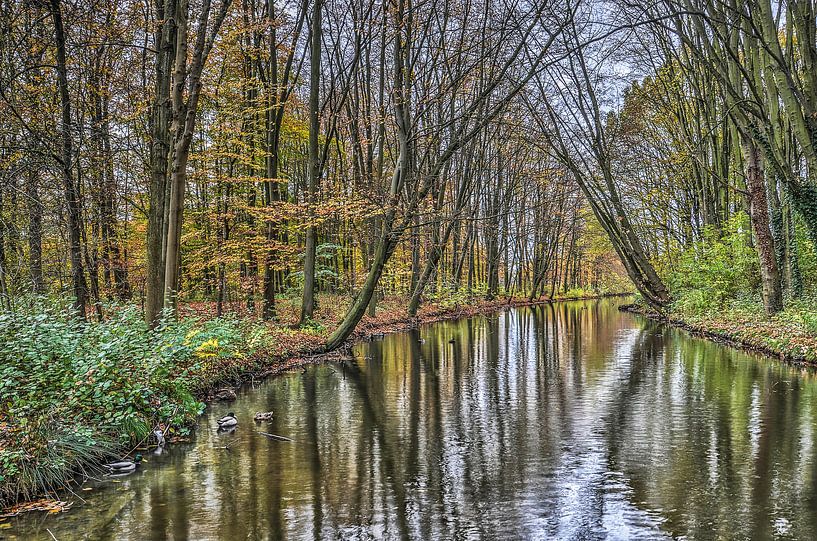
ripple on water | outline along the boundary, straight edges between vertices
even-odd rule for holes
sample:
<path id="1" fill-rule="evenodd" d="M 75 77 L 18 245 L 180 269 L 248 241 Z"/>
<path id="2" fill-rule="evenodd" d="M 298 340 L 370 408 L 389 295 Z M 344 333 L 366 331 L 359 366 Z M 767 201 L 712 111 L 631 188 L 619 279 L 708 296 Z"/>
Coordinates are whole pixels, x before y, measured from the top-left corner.
<path id="1" fill-rule="evenodd" d="M 617 312 L 615 301 L 560 303 L 510 311 L 492 317 L 441 323 L 356 347 L 357 361 L 310 367 L 241 392 L 231 408 L 241 421 L 235 434 L 219 434 L 211 427 L 227 406 L 214 404 L 203 418 L 195 443 L 171 446 L 163 456 L 149 458 L 140 471 L 116 484 L 109 480 L 88 485 L 81 502 L 63 516 L 19 516 L 0 535 L 12 539 L 64 539 L 423 539 L 655 539 L 767 538 L 810 539 L 817 528 L 817 477 L 814 473 L 814 405 L 817 401 L 816 377 Z M 263 430 L 293 439 L 288 444 L 260 436 L 251 418 L 255 411 L 275 411 Z"/>

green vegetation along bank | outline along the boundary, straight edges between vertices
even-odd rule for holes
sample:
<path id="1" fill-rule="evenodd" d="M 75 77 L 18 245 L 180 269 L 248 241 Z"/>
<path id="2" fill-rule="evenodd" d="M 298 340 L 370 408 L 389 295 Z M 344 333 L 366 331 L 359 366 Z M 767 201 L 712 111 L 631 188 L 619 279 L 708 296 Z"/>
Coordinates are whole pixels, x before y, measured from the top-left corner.
<path id="1" fill-rule="evenodd" d="M 270 324 L 252 318 L 234 316 L 212 317 L 210 306 L 189 306 L 179 322 L 169 318 L 155 329 L 150 331 L 136 305 L 106 306 L 107 319 L 86 323 L 73 315 L 68 302 L 34 296 L 29 303 L 18 303 L 14 310 L 0 313 L 0 508 L 42 496 L 51 496 L 83 476 L 99 474 L 99 463 L 156 443 L 154 430 L 162 430 L 168 440 L 185 439 L 209 399 L 222 387 L 236 385 L 249 376 L 269 375 L 318 358 L 309 355 L 319 350 L 344 310 L 342 297 L 325 303 L 312 324 L 295 330 L 288 321 Z M 475 315 L 530 301 L 510 298 L 487 301 L 462 297 L 453 302 L 428 303 L 415 318 L 407 317 L 404 298 L 383 299 L 376 318 L 365 318 L 356 336 L 402 330 L 420 323 Z M 577 290 L 566 293 L 564 299 L 591 296 L 592 292 Z M 294 319 L 297 306 L 293 305 L 290 319 Z"/>
<path id="2" fill-rule="evenodd" d="M 640 314 L 655 320 L 685 329 L 694 335 L 775 357 L 783 361 L 817 366 L 817 301 L 799 301 L 790 303 L 785 310 L 771 317 L 765 317 L 761 303 L 737 303 L 719 312 L 691 313 L 675 310 L 660 314 L 648 308 L 643 303 L 629 304 L 620 307 L 625 311 Z"/>

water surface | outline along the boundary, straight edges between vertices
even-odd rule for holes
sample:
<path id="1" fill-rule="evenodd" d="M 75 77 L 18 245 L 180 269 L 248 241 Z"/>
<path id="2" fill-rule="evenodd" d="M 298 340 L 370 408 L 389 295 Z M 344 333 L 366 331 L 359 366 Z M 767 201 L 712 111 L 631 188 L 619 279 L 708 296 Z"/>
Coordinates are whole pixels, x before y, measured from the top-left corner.
<path id="1" fill-rule="evenodd" d="M 487 317 L 435 324 L 355 347 L 355 361 L 310 367 L 243 390 L 233 405 L 214 404 L 202 419 L 195 443 L 174 446 L 159 457 L 153 456 L 132 476 L 87 485 L 71 511 L 58 515 L 28 515 L 13 520 L 11 529 L 0 530 L 0 538 L 29 539 L 201 540 L 276 539 L 812 539 L 817 531 L 817 476 L 814 435 L 817 424 L 817 384 L 813 373 L 701 340 L 616 310 L 619 300 L 562 303 L 514 310 Z M 235 410 L 241 424 L 233 434 L 218 434 L 214 419 Z M 253 413 L 274 410 L 274 421 L 255 425 Z M 257 430 L 292 438 L 292 443 L 270 440 Z"/>

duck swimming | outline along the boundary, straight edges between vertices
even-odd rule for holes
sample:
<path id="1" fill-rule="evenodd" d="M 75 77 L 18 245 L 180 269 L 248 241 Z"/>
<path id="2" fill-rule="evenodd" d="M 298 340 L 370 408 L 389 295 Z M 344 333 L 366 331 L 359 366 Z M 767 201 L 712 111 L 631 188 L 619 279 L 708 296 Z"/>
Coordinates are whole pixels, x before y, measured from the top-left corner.
<path id="1" fill-rule="evenodd" d="M 256 412 L 254 416 L 254 420 L 258 422 L 263 421 L 268 421 L 273 419 L 273 413 L 274 412 L 271 411 L 267 412 Z"/>
<path id="2" fill-rule="evenodd" d="M 124 460 L 108 464 L 103 466 L 109 470 L 111 474 L 120 474 L 133 472 L 142 460 L 142 454 L 136 454 L 133 460 Z"/>
<path id="3" fill-rule="evenodd" d="M 238 422 L 233 412 L 229 412 L 227 415 L 217 420 L 220 429 L 229 429 L 237 426 Z"/>

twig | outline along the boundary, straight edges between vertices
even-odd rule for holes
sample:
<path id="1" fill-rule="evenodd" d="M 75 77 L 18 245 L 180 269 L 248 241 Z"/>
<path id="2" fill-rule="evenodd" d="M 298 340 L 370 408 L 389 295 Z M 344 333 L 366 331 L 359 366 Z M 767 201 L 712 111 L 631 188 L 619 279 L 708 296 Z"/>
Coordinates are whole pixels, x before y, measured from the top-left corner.
<path id="1" fill-rule="evenodd" d="M 141 446 L 151 435 L 147 435 L 138 442 L 136 446 L 129 451 L 125 456 L 129 456 Z M 163 436 L 165 436 L 170 427 L 170 423 L 167 423 L 164 431 L 163 432 Z M 179 406 L 176 406 L 173 411 L 170 417 L 172 419 L 175 415 L 179 408 Z M 158 426 L 159 425 L 154 425 L 154 431 Z"/>
<path id="2" fill-rule="evenodd" d="M 65 488 L 74 496 L 83 502 L 83 504 L 87 504 L 87 501 L 71 489 L 70 487 L 66 486 Z"/>
<path id="3" fill-rule="evenodd" d="M 47 531 L 51 537 L 54 541 L 58 541 L 58 540 L 50 530 L 49 528 L 46 528 Z"/>
<path id="4" fill-rule="evenodd" d="M 259 431 L 257 433 L 268 437 L 272 439 L 289 442 L 293 442 L 293 440 L 289 438 L 282 436 L 277 435 Z"/>

